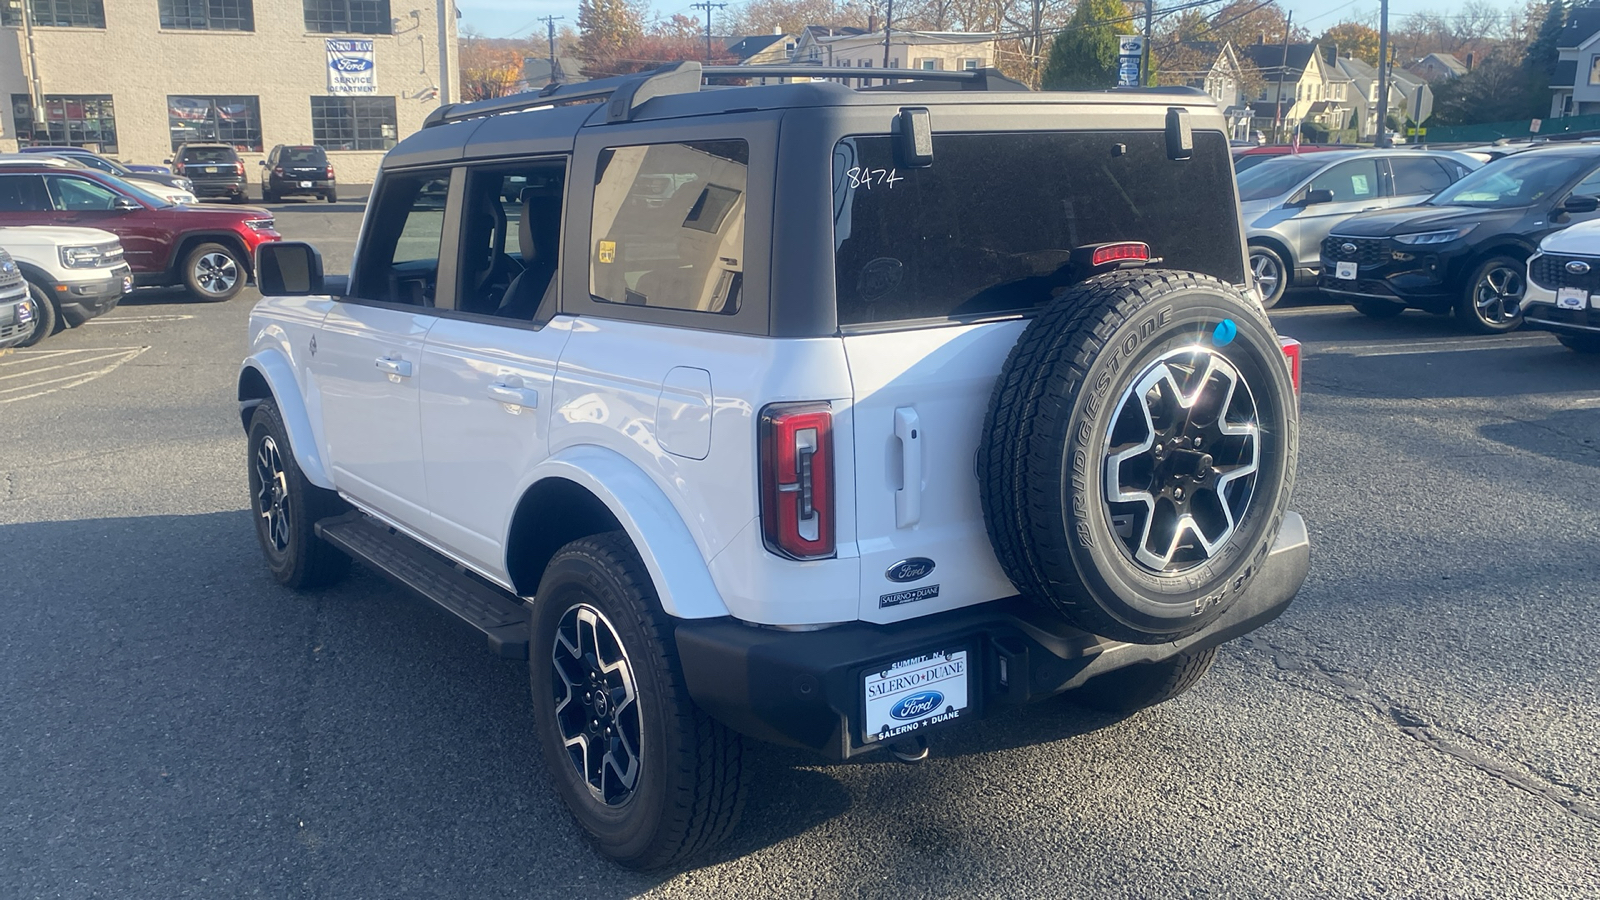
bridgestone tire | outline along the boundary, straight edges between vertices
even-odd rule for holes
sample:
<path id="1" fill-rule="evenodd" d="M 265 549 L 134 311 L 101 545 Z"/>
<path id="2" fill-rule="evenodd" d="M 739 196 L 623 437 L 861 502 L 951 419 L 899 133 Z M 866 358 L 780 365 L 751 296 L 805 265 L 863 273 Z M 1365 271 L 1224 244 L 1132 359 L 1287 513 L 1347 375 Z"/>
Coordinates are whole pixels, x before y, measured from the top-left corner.
<path id="1" fill-rule="evenodd" d="M 624 533 L 614 532 L 577 540 L 563 547 L 550 561 L 539 585 L 530 640 L 530 677 L 536 728 L 550 774 L 572 816 L 601 853 L 628 868 L 651 870 L 673 865 L 723 841 L 738 824 L 746 792 L 743 739 L 698 708 L 687 692 L 669 618 L 662 612 L 647 570 Z M 616 639 L 607 652 L 598 641 L 594 656 L 611 669 L 589 675 L 604 679 L 611 699 L 629 693 L 618 688 L 618 659 L 624 659 L 633 696 L 631 719 L 620 702 L 601 709 L 591 704 L 582 686 L 568 688 L 575 654 L 556 639 L 558 634 L 580 635 L 566 628 L 574 614 L 588 616 L 593 634 L 601 621 Z M 624 745 L 605 730 L 604 744 L 618 761 L 632 756 L 637 764 L 618 767 L 634 773 L 631 782 L 617 770 L 602 773 L 596 787 L 579 767 L 589 765 L 590 740 L 573 747 L 572 722 L 588 722 L 593 718 L 621 734 L 638 734 Z M 557 665 L 566 665 L 567 676 L 557 675 Z M 599 718 L 609 712 L 614 722 Z"/>
<path id="2" fill-rule="evenodd" d="M 1297 448 L 1297 402 L 1278 340 L 1263 312 L 1235 288 L 1208 276 L 1176 271 L 1142 270 L 1098 276 L 1058 296 L 1029 324 L 1006 361 L 991 398 L 978 455 L 981 500 L 991 543 L 1007 575 L 1023 594 L 1050 605 L 1079 627 L 1112 639 L 1144 643 L 1167 642 L 1199 630 L 1224 613 L 1249 586 L 1278 533 L 1291 491 Z M 1178 538 L 1195 535 L 1175 515 L 1162 568 L 1139 561 L 1150 541 L 1116 533 L 1107 492 L 1114 424 L 1125 429 L 1128 398 L 1154 397 L 1161 385 L 1140 396 L 1132 389 L 1140 380 L 1186 359 L 1215 359 L 1194 384 L 1222 383 L 1210 373 L 1232 367 L 1235 398 L 1242 382 L 1254 407 L 1254 474 L 1246 482 L 1233 465 L 1226 483 L 1208 455 L 1183 449 L 1194 461 L 1195 478 L 1213 477 L 1210 502 L 1230 509 L 1229 527 L 1184 546 Z M 1201 508 L 1204 484 L 1187 495 L 1195 515 L 1215 522 L 1219 517 Z M 1179 509 L 1155 492 L 1144 521 L 1156 523 L 1158 510 Z M 1180 430 L 1206 418 L 1197 399 L 1191 401 Z M 1231 404 L 1212 419 L 1243 430 Z M 1241 458 L 1249 439 L 1230 438 L 1234 458 Z M 1216 335 L 1225 319 L 1237 330 L 1230 340 Z M 1209 553 L 1195 557 L 1206 542 L 1212 544 Z M 1123 522 L 1130 535 L 1140 524 Z"/>
<path id="3" fill-rule="evenodd" d="M 35 309 L 35 328 L 33 334 L 17 346 L 24 347 L 33 347 L 46 338 L 64 329 L 65 324 L 48 292 L 43 288 L 30 281 L 26 284 Z"/>
<path id="4" fill-rule="evenodd" d="M 1366 317 L 1374 319 L 1388 319 L 1401 315 L 1406 309 L 1405 304 L 1382 300 L 1352 300 L 1351 304 L 1356 311 Z"/>
<path id="5" fill-rule="evenodd" d="M 1081 688 L 1068 694 L 1072 700 L 1082 705 L 1109 712 L 1131 712 L 1150 707 L 1174 698 L 1186 692 L 1197 684 L 1210 668 L 1216 654 L 1215 647 L 1202 650 L 1185 651 L 1156 663 L 1138 664 L 1113 671 L 1092 679 Z"/>
<path id="6" fill-rule="evenodd" d="M 247 467 L 252 512 L 258 538 L 272 576 L 281 584 L 299 591 L 332 585 L 347 573 L 351 561 L 347 556 L 315 535 L 314 522 L 346 512 L 349 508 L 335 492 L 316 487 L 306 480 L 294 457 L 281 416 L 272 400 L 265 400 L 253 412 L 247 442 Z M 275 494 L 267 473 L 274 457 L 282 479 Z"/>

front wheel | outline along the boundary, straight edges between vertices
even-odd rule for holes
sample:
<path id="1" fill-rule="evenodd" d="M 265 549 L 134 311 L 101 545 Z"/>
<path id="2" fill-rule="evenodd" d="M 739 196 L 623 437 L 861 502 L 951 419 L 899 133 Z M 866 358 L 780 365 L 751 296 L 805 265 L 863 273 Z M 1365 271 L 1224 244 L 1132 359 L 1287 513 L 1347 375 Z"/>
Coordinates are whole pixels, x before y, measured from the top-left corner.
<path id="1" fill-rule="evenodd" d="M 1288 284 L 1288 270 L 1284 259 L 1272 248 L 1259 245 L 1254 245 L 1249 248 L 1250 255 L 1249 262 L 1253 279 L 1261 294 L 1263 307 L 1272 308 L 1282 299 Z"/>
<path id="2" fill-rule="evenodd" d="M 45 338 L 63 329 L 64 323 L 47 291 L 30 281 L 26 284 L 35 309 L 36 324 L 33 334 L 18 346 L 29 347 L 36 345 Z"/>
<path id="3" fill-rule="evenodd" d="M 723 840 L 734 829 L 742 808 L 745 787 L 742 738 L 701 711 L 688 696 L 669 619 L 661 612 L 649 575 L 626 535 L 615 532 L 572 541 L 553 556 L 540 582 L 530 641 L 530 678 L 537 731 L 548 768 L 569 811 L 601 853 L 630 868 L 646 870 L 669 866 Z"/>
<path id="4" fill-rule="evenodd" d="M 1479 265 L 1468 280 L 1464 293 L 1457 305 L 1457 316 L 1467 330 L 1484 334 L 1499 334 L 1515 330 L 1522 322 L 1521 303 L 1526 286 L 1524 262 L 1513 257 L 1501 255 L 1489 258 Z"/>
<path id="5" fill-rule="evenodd" d="M 1098 676 L 1069 695 L 1084 706 L 1110 712 L 1131 712 L 1150 707 L 1174 698 L 1186 692 L 1198 683 L 1211 666 L 1217 652 L 1214 647 L 1209 649 L 1184 651 L 1159 662 L 1133 665 Z"/>
<path id="6" fill-rule="evenodd" d="M 245 268 L 236 251 L 220 243 L 203 243 L 196 247 L 186 256 L 183 266 L 185 284 L 191 294 L 201 300 L 219 302 L 231 299 L 243 289 L 245 281 Z"/>
<path id="7" fill-rule="evenodd" d="M 347 507 L 335 493 L 310 484 L 298 467 L 279 411 L 271 400 L 264 401 L 254 410 L 248 435 L 248 482 L 257 534 L 270 570 L 278 582 L 296 590 L 325 586 L 339 580 L 349 568 L 350 558 L 314 534 L 314 522 L 338 514 Z"/>

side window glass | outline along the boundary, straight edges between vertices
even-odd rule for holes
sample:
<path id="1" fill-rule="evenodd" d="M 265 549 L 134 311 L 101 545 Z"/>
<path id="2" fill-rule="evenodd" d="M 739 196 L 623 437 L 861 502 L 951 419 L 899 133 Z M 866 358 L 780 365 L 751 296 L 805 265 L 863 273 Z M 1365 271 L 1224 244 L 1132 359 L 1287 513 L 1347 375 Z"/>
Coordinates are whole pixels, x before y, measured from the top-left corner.
<path id="1" fill-rule="evenodd" d="M 1378 185 L 1376 159 L 1360 159 L 1337 165 L 1315 178 L 1309 186 L 1309 190 L 1330 190 L 1333 195 L 1333 202 L 1353 202 L 1371 199 L 1378 196 Z"/>
<path id="2" fill-rule="evenodd" d="M 450 173 L 411 173 L 384 178 L 370 218 L 370 231 L 358 257 L 352 294 L 365 299 L 421 306 L 433 306 L 442 241 L 443 221 L 450 184 Z"/>
<path id="3" fill-rule="evenodd" d="M 86 179 L 64 176 L 46 176 L 46 184 L 54 208 L 63 211 L 100 211 L 113 209 L 119 195 L 110 189 Z"/>
<path id="4" fill-rule="evenodd" d="M 1419 195 L 1433 195 L 1452 184 L 1452 179 L 1446 169 L 1436 160 L 1426 157 L 1393 157 L 1389 159 L 1395 182 L 1395 192 L 1396 196 Z"/>
<path id="5" fill-rule="evenodd" d="M 590 290 L 595 301 L 723 314 L 737 313 L 741 299 L 749 145 L 743 139 L 610 148 L 601 153 L 594 196 Z"/>
<path id="6" fill-rule="evenodd" d="M 1576 186 L 1571 193 L 1576 196 L 1600 196 L 1600 168 L 1585 178 Z"/>
<path id="7" fill-rule="evenodd" d="M 35 212 L 50 209 L 44 190 L 42 177 L 35 175 L 0 175 L 0 212 Z"/>
<path id="8" fill-rule="evenodd" d="M 456 307 L 462 311 L 526 321 L 532 319 L 547 296 L 553 300 L 559 256 L 565 176 L 565 160 L 476 170 L 469 177 L 463 212 L 459 265 L 461 282 Z"/>

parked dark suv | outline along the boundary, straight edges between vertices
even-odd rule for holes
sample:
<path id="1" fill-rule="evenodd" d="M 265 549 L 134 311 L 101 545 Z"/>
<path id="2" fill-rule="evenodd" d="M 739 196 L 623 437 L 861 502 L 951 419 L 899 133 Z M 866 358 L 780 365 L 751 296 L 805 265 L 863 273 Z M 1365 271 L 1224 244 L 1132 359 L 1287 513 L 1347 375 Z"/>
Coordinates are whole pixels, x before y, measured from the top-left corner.
<path id="1" fill-rule="evenodd" d="M 322 147 L 313 145 L 279 145 L 274 147 L 266 160 L 261 163 L 262 169 L 261 185 L 263 201 L 276 202 L 285 196 L 302 195 L 320 196 L 330 203 L 337 202 L 337 188 L 334 169 Z"/>
<path id="2" fill-rule="evenodd" d="M 181 146 L 174 157 L 166 162 L 173 166 L 175 174 L 188 178 L 194 185 L 193 191 L 198 198 L 220 197 L 239 202 L 247 202 L 245 166 L 231 145 L 216 143 L 188 143 Z"/>
<path id="3" fill-rule="evenodd" d="M 95 170 L 63 167 L 41 159 L 39 166 L 13 162 L 0 169 L 0 226 L 57 225 L 89 226 L 111 232 L 118 236 L 137 285 L 185 285 L 196 298 L 221 302 L 238 294 L 252 275 L 255 249 L 263 243 L 280 240 L 270 212 L 259 208 L 228 209 L 212 205 L 171 204 L 133 184 Z"/>

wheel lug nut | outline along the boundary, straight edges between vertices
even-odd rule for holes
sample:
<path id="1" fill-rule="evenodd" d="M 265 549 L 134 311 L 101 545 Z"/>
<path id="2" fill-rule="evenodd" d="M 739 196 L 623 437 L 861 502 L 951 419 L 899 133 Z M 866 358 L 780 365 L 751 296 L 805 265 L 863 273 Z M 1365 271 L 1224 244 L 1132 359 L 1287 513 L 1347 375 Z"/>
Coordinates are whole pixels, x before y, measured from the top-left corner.
<path id="1" fill-rule="evenodd" d="M 1199 448 L 1202 444 L 1202 436 L 1196 436 L 1193 440 L 1194 447 Z"/>
<path id="2" fill-rule="evenodd" d="M 1174 495 L 1175 499 L 1181 500 L 1183 497 L 1183 490 L 1180 486 L 1174 490 Z"/>

